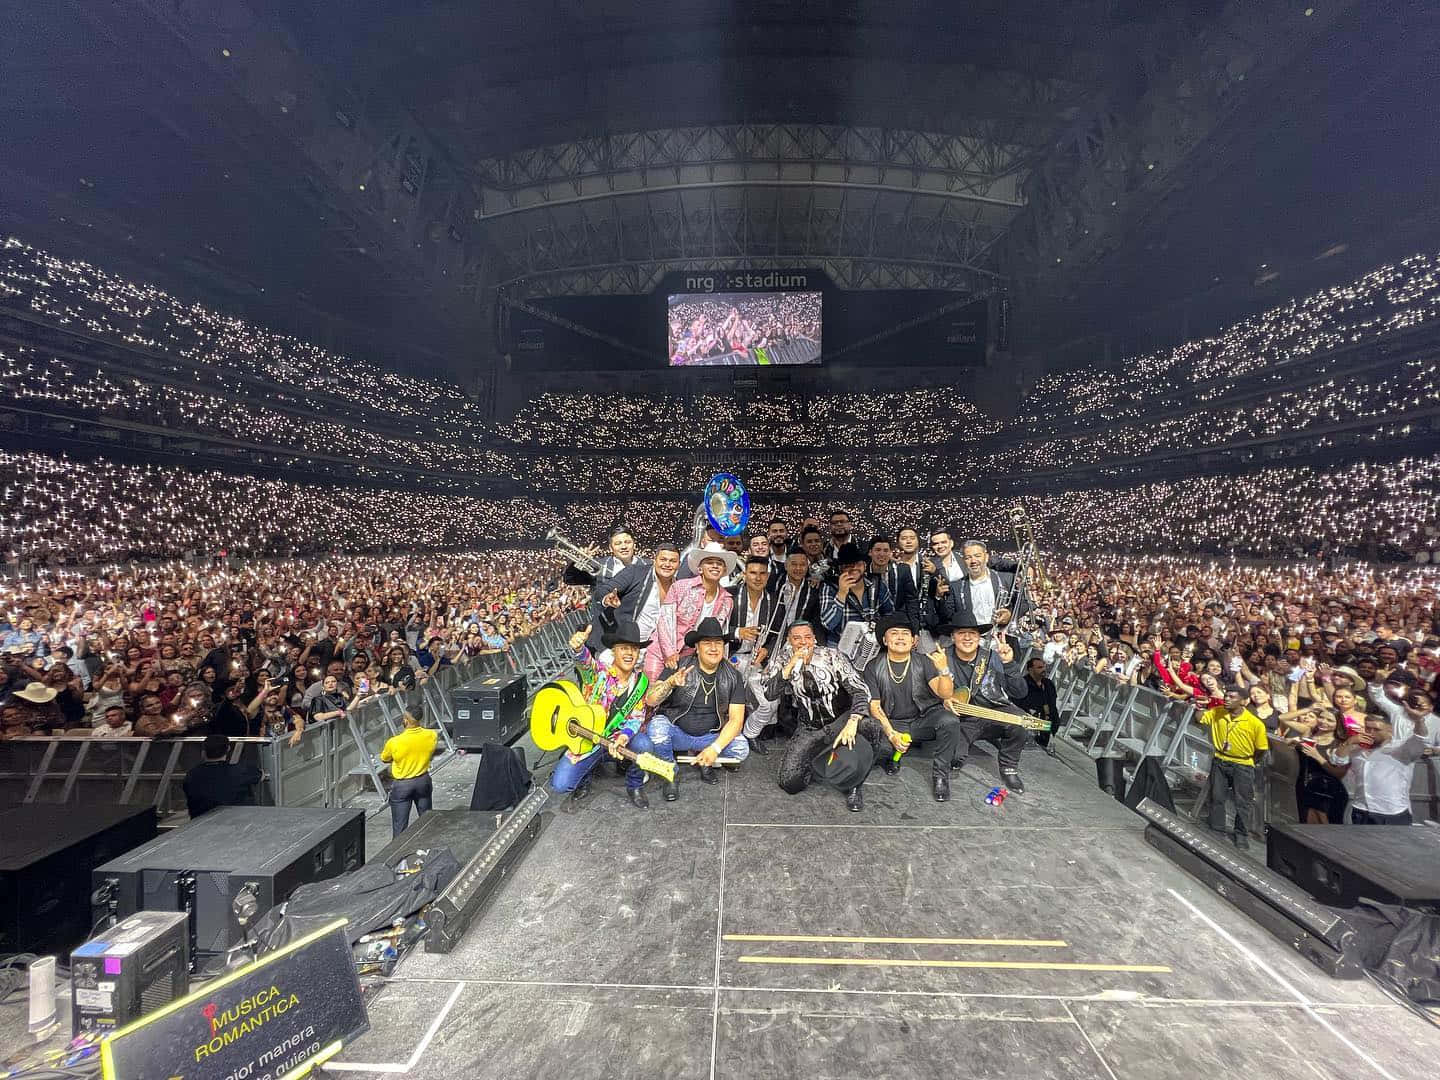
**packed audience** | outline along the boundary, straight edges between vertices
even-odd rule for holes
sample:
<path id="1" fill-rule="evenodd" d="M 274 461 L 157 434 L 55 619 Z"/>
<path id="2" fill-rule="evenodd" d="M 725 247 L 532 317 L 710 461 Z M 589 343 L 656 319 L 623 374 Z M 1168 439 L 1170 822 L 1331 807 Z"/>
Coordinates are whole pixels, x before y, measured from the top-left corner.
<path id="1" fill-rule="evenodd" d="M 794 447 L 877 446 L 912 446 L 974 441 L 989 424 L 975 406 L 949 389 L 917 388 L 904 391 L 762 395 L 744 399 L 702 392 L 691 399 L 676 395 L 559 393 L 546 391 L 532 399 L 509 421 L 498 425 L 500 439 L 528 447 L 694 449 L 696 431 L 703 431 L 705 449 L 738 448 L 760 450 Z"/>
<path id="2" fill-rule="evenodd" d="M 1022 477 L 1037 471 L 1096 470 L 1114 486 L 1143 477 L 1144 459 L 1281 438 L 1269 461 L 1298 460 L 1317 449 L 1350 445 L 1357 456 L 1412 440 L 1427 429 L 1396 417 L 1427 419 L 1436 406 L 1437 363 L 1421 343 L 1405 351 L 1406 331 L 1428 322 L 1437 302 L 1435 258 L 1421 254 L 1236 324 L 1220 335 L 1131 361 L 1122 371 L 1072 373 L 1043 380 L 1014 422 L 995 424 L 948 388 L 762 396 L 542 393 L 497 429 L 452 385 L 395 376 L 121 279 L 83 263 L 58 259 L 12 238 L 0 242 L 0 303 L 135 349 L 138 357 L 174 358 L 175 365 L 150 378 L 41 348 L 0 345 L 0 385 L 12 401 L 80 418 L 113 418 L 228 443 L 213 456 L 264 452 L 273 468 L 300 470 L 309 459 L 330 476 L 380 489 L 415 488 L 460 497 L 612 491 L 639 498 L 688 493 L 709 475 L 693 455 L 700 430 L 705 451 L 733 451 L 734 466 L 757 489 L 784 501 L 850 489 L 857 478 L 852 460 L 835 446 L 885 449 L 865 460 L 864 487 L 875 492 L 944 492 L 966 477 Z M 950 458 L 962 447 L 970 458 L 960 474 Z M 1375 349 L 1357 358 L 1343 347 Z M 1338 424 L 1349 431 L 1317 434 Z"/>
<path id="3" fill-rule="evenodd" d="M 1354 281 L 1299 298 L 1242 321 L 1214 336 L 1132 359 L 1118 372 L 1080 371 L 1049 375 L 1041 380 L 1023 404 L 1018 421 L 1041 433 L 1057 422 L 1091 413 L 1094 423 L 1137 418 L 1168 398 L 1179 408 L 1209 384 L 1231 381 L 1267 369 L 1308 369 L 1316 357 L 1411 330 L 1433 319 L 1440 310 L 1440 255 L 1418 254 L 1376 269 Z"/>
<path id="4" fill-rule="evenodd" d="M 483 554 L 338 557 L 249 563 L 234 569 L 222 562 L 113 566 L 97 573 L 48 573 L 32 581 L 0 583 L 0 737 L 65 733 L 103 738 L 221 733 L 231 736 L 298 737 L 307 724 L 331 722 L 375 695 L 413 688 L 442 668 L 484 653 L 505 652 L 511 641 L 575 610 L 584 592 L 561 584 L 558 560 L 549 552 L 500 550 Z"/>
<path id="5" fill-rule="evenodd" d="M 82 261 L 61 259 L 12 237 L 0 238 L 0 303 L 24 309 L 55 324 L 144 351 L 173 356 L 186 362 L 240 373 L 278 386 L 348 401 L 398 422 L 421 420 L 446 425 L 456 433 L 486 420 L 479 408 L 456 386 L 445 382 L 414 379 L 326 350 L 292 336 L 261 329 L 241 320 L 171 296 L 154 286 L 128 281 Z"/>

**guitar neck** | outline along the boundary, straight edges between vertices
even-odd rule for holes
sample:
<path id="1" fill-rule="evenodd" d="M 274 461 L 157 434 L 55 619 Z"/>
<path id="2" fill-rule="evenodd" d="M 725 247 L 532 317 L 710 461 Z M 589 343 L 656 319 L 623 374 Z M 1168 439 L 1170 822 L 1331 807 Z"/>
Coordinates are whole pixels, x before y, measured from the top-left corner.
<path id="1" fill-rule="evenodd" d="M 612 751 L 621 758 L 633 762 L 637 760 L 638 755 L 627 747 L 615 743 L 614 739 L 588 728 L 573 719 L 568 724 L 569 734 L 581 737 L 593 743 L 598 746 L 602 746 Z"/>
<path id="2" fill-rule="evenodd" d="M 968 702 L 956 702 L 956 709 L 963 714 L 1036 730 L 1048 729 L 1050 725 L 1037 718 L 981 706 Z"/>

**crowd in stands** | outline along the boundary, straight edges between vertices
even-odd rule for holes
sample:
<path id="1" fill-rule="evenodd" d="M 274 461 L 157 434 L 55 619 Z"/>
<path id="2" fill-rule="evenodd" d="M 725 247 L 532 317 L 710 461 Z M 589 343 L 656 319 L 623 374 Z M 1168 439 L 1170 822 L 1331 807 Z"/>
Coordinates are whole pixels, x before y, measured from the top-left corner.
<path id="1" fill-rule="evenodd" d="M 735 450 L 735 470 L 757 491 L 786 504 L 859 486 L 874 493 L 962 489 L 980 477 L 1024 477 L 1034 472 L 1102 468 L 1108 489 L 1130 485 L 1143 476 L 1144 460 L 1283 437 L 1286 443 L 1239 460 L 1286 462 L 1329 447 L 1351 446 L 1354 456 L 1398 456 L 1407 441 L 1430 430 L 1437 401 L 1437 363 L 1428 350 L 1358 363 L 1336 348 L 1369 342 L 1393 342 L 1431 318 L 1438 302 L 1436 258 L 1420 254 L 1236 324 L 1217 336 L 1135 359 L 1118 372 L 1088 371 L 1043 379 L 1013 422 L 993 423 L 951 389 L 727 395 L 541 393 L 498 428 L 454 385 L 397 376 L 116 277 L 86 263 L 56 258 L 14 239 L 0 240 L 0 304 L 106 340 L 193 365 L 154 378 L 35 346 L 0 345 L 0 389 L 16 404 L 228 441 L 216 457 L 247 451 L 275 469 L 299 469 L 306 460 L 322 460 L 325 475 L 367 486 L 352 493 L 313 496 L 321 506 L 411 487 L 481 502 L 477 522 L 508 501 L 485 497 L 536 492 L 548 501 L 608 491 L 641 500 L 700 488 L 713 469 L 694 452 Z M 164 529 L 174 551 L 198 548 L 209 506 Z M 307 550 L 283 528 L 242 538 L 247 550 Z M 1295 550 L 1345 542 L 1342 529 L 1296 539 Z M 1371 540 L 1396 531 L 1383 520 L 1362 531 Z M 861 467 L 839 447 L 873 449 Z M 1247 536 L 1245 550 L 1282 550 Z M 1111 547 L 1108 536 L 1091 534 L 1088 542 Z M 505 540 L 482 523 L 482 539 Z M 543 508 L 520 517 L 548 521 Z M 1318 433 L 1339 424 L 1349 431 Z"/>
<path id="2" fill-rule="evenodd" d="M 6 507 L 0 514 L 0 556 L 10 561 L 66 562 L 81 565 L 132 557 L 168 558 L 228 551 L 256 555 L 379 550 L 463 550 L 486 544 L 536 544 L 550 528 L 560 527 L 578 541 L 595 540 L 612 521 L 627 520 L 643 544 L 679 539 L 697 504 L 688 500 L 608 496 L 602 487 L 593 497 L 481 498 L 393 488 L 324 486 L 207 470 L 0 452 L 0 486 Z M 1389 557 L 1429 546 L 1435 540 L 1435 488 L 1440 479 L 1440 457 L 1361 462 L 1326 469 L 1311 466 L 1269 467 L 1229 476 L 1210 475 L 1025 496 L 1024 503 L 1043 534 L 1063 549 L 1144 552 L 1176 550 L 1274 556 L 1366 550 Z M 987 494 L 974 496 L 856 497 L 848 507 L 860 528 L 875 531 L 894 521 L 949 521 L 962 531 L 984 534 L 1004 516 L 1014 497 Z M 829 511 L 816 500 L 755 496 L 753 513 L 801 517 Z M 862 470 L 853 486 L 870 486 Z"/>
<path id="3" fill-rule="evenodd" d="M 974 405 L 949 389 L 919 388 L 902 391 L 810 394 L 758 395 L 742 399 L 711 393 L 696 394 L 693 399 L 670 395 L 543 392 L 532 399 L 509 421 L 498 425 L 501 439 L 528 447 L 694 449 L 696 430 L 704 431 L 704 449 L 733 447 L 776 450 L 791 447 L 872 446 L 885 447 L 973 441 L 981 434 L 976 425 L 988 424 Z"/>
<path id="4" fill-rule="evenodd" d="M 233 568 L 225 561 L 116 566 L 98 572 L 45 574 L 32 581 L 6 581 L 0 593 L 0 737 L 66 733 L 99 737 L 214 734 L 297 738 L 307 723 L 330 722 L 374 695 L 413 688 L 441 668 L 484 653 L 506 651 L 511 641 L 573 611 L 584 594 L 561 583 L 557 559 L 548 552 L 499 550 L 483 554 L 331 557 L 326 559 L 253 562 Z"/>
<path id="5" fill-rule="evenodd" d="M 487 419 L 459 387 L 442 381 L 414 379 L 328 350 L 289 335 L 276 333 L 173 296 L 154 286 L 128 281 L 83 261 L 61 259 L 11 236 L 0 238 L 0 304 L 28 311 L 55 325 L 141 350 L 258 379 L 275 386 L 345 401 L 412 429 L 417 421 L 446 428 L 451 434 L 467 432 Z"/>
<path id="6" fill-rule="evenodd" d="M 1132 359 L 1117 372 L 1077 371 L 1050 375 L 1039 381 L 1023 404 L 1017 421 L 1041 433 L 1054 426 L 1056 419 L 1091 414 L 1095 424 L 1136 418 L 1157 408 L 1182 408 L 1210 383 L 1232 381 L 1268 368 L 1285 370 L 1289 365 L 1311 366 L 1312 359 L 1347 347 L 1401 333 L 1433 320 L 1440 311 L 1440 255 L 1418 254 L 1380 267 L 1351 282 L 1302 297 L 1236 323 L 1219 334 Z"/>

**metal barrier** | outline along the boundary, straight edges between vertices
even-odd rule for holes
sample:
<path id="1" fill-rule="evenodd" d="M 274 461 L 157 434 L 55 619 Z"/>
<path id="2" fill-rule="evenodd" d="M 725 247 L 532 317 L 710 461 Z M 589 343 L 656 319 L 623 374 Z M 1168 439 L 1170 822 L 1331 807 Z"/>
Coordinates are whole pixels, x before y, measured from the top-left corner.
<path id="1" fill-rule="evenodd" d="M 338 808 L 348 806 L 368 791 L 384 791 L 379 756 L 385 740 L 400 730 L 407 711 L 438 732 L 443 747 L 431 769 L 442 768 L 458 757 L 451 733 L 455 717 L 450 692 L 470 680 L 511 671 L 523 671 L 531 691 L 574 666 L 567 639 L 586 623 L 585 612 L 573 612 L 512 643 L 510 652 L 484 654 L 458 664 L 442 667 L 413 690 L 370 698 L 347 712 L 343 719 L 307 726 L 294 747 L 288 737 L 232 739 L 231 761 L 252 761 L 264 774 L 256 796 L 261 805 Z M 83 804 L 153 804 L 162 817 L 185 810 L 182 784 L 187 771 L 201 762 L 203 737 L 100 739 L 82 735 L 24 737 L 0 742 L 0 802 Z"/>
<path id="2" fill-rule="evenodd" d="M 1138 761 L 1144 757 L 1156 757 L 1173 785 L 1200 786 L 1200 794 L 1189 814 L 1196 819 L 1204 810 L 1213 750 L 1208 731 L 1196 721 L 1193 706 L 1148 687 L 1127 684 L 1105 673 L 1074 667 L 1062 661 L 1053 664 L 1049 672 L 1056 685 L 1058 710 L 1062 721 L 1057 734 L 1095 759 L 1110 758 Z M 1272 740 L 1266 767 L 1257 777 L 1255 829 L 1258 835 L 1266 822 L 1294 822 L 1299 818 L 1294 789 L 1300 768 L 1298 754 L 1292 745 Z M 1416 821 L 1440 820 L 1440 760 L 1428 758 L 1417 764 L 1411 795 L 1412 813 Z"/>
<path id="3" fill-rule="evenodd" d="M 87 804 L 106 803 L 153 805 L 161 817 L 186 809 L 182 784 L 186 772 L 202 760 L 203 737 L 149 739 L 137 737 L 99 739 L 86 736 L 24 736 L 0 743 L 0 800 L 27 803 Z M 231 762 L 250 761 L 269 777 L 276 774 L 274 742 L 268 739 L 234 739 L 230 758 Z M 268 779 L 256 795 L 265 805 L 275 802 Z"/>

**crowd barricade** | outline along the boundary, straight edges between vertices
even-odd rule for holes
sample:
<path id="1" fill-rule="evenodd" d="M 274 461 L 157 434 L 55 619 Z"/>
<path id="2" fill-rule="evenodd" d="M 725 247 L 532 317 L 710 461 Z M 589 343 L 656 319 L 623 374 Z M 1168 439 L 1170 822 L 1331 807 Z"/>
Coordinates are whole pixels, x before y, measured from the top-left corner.
<path id="1" fill-rule="evenodd" d="M 455 720 L 451 691 L 474 679 L 518 671 L 526 674 L 530 692 L 574 666 L 567 639 L 586 623 L 585 612 L 574 612 L 512 642 L 509 651 L 484 654 L 441 668 L 411 690 L 367 698 L 336 720 L 307 726 L 292 746 L 290 737 L 232 739 L 231 762 L 252 761 L 264 774 L 256 794 L 261 805 L 337 808 L 348 806 L 368 791 L 384 791 L 379 755 L 386 739 L 401 730 L 406 711 L 438 732 L 441 746 L 431 769 L 439 769 L 458 757 L 451 732 Z M 201 761 L 203 736 L 101 739 L 81 734 L 50 736 L 32 736 L 0 741 L 0 803 L 117 804 L 154 805 L 162 818 L 186 810 L 182 784 L 187 771 Z"/>
<path id="2" fill-rule="evenodd" d="M 0 802 L 83 805 L 104 804 L 154 805 L 161 818 L 186 809 L 182 784 L 187 771 L 201 762 L 203 737 L 103 738 L 68 734 L 55 736 L 27 736 L 0 742 Z M 230 761 L 254 763 L 265 776 L 256 798 L 267 805 L 274 802 L 270 780 L 278 772 L 274 740 L 257 738 L 232 740 Z"/>
<path id="3" fill-rule="evenodd" d="M 1050 665 L 1050 675 L 1056 686 L 1060 722 L 1058 734 L 1095 760 L 1114 759 L 1136 762 L 1145 757 L 1156 758 L 1173 786 L 1198 793 L 1188 811 L 1195 819 L 1204 815 L 1213 748 L 1207 730 L 1197 722 L 1194 707 L 1148 687 L 1133 685 L 1107 674 L 1059 661 Z M 1298 753 L 1293 745 L 1273 739 L 1265 768 L 1257 776 L 1254 829 L 1260 835 L 1265 824 L 1297 822 L 1296 782 L 1300 769 Z M 1412 814 L 1416 821 L 1440 821 L 1440 758 L 1425 758 L 1416 766 L 1411 794 Z"/>

